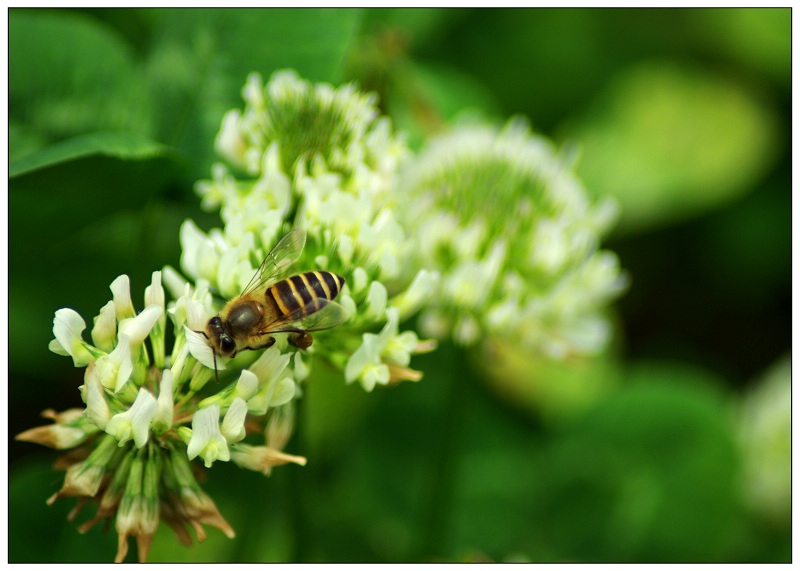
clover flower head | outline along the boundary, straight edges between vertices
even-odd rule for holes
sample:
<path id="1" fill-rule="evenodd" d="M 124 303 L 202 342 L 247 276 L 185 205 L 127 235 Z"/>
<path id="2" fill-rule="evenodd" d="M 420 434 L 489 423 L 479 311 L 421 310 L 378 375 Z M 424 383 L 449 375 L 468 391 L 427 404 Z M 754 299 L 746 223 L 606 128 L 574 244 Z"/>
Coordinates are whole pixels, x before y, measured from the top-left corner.
<path id="1" fill-rule="evenodd" d="M 86 410 L 50 414 L 53 424 L 24 432 L 18 438 L 74 452 L 61 460 L 67 474 L 62 489 L 48 501 L 74 496 L 97 499 L 97 513 L 78 527 L 83 532 L 102 520 L 114 519 L 119 541 L 116 561 L 125 560 L 130 536 L 136 538 L 139 560 L 144 562 L 159 521 L 171 526 L 181 543 L 192 544 L 186 527 L 194 528 L 198 541 L 206 537 L 201 524 L 213 525 L 232 538 L 234 532 L 196 481 L 190 461 L 209 467 L 221 460 L 269 475 L 273 467 L 291 462 L 303 466 L 307 459 L 283 452 L 294 427 L 294 401 L 302 395 L 301 385 L 311 381 L 321 361 L 340 371 L 344 382 L 358 381 L 368 392 L 378 385 L 420 380 L 422 373 L 409 368 L 411 356 L 435 347 L 411 330 L 400 332 L 400 323 L 424 306 L 429 289 L 440 280 L 438 272 L 419 269 L 396 195 L 399 169 L 411 156 L 403 137 L 393 132 L 390 121 L 380 115 L 375 96 L 350 85 L 311 84 L 290 71 L 276 72 L 265 85 L 257 74 L 250 75 L 243 90 L 244 107 L 225 114 L 215 145 L 222 161 L 212 167 L 211 177 L 195 186 L 205 209 L 219 208 L 222 225 L 205 230 L 189 219 L 180 226 L 180 272 L 170 266 L 154 272 L 144 294 L 144 309 L 136 311 L 128 276 L 120 276 L 111 283 L 112 297 L 94 318 L 90 342 L 83 335 L 87 321 L 68 307 L 56 311 L 50 350 L 71 357 L 75 366 L 86 367 L 80 393 Z M 261 284 L 246 295 L 265 300 L 266 287 L 290 276 L 289 265 L 295 274 L 328 272 L 342 278 L 335 291 L 309 284 L 299 298 L 309 305 L 308 297 L 326 302 L 329 314 L 318 304 L 286 331 L 255 330 L 256 340 L 229 358 L 214 349 L 212 317 L 227 319 L 225 307 L 251 283 Z M 274 245 L 291 229 L 304 237 L 302 248 L 271 256 Z M 313 343 L 302 350 L 291 345 L 306 327 L 313 332 Z"/>
<path id="2" fill-rule="evenodd" d="M 49 504 L 63 497 L 91 497 L 99 500 L 98 513 L 78 527 L 83 532 L 102 520 L 114 518 L 119 540 L 116 561 L 122 561 L 128 552 L 128 537 L 136 537 L 140 562 L 146 560 L 151 540 L 161 518 L 173 527 L 181 540 L 185 542 L 185 524 L 201 530 L 200 523 L 211 523 L 227 533 L 233 533 L 194 480 L 191 470 L 181 469 L 180 479 L 171 477 L 182 448 L 183 462 L 188 462 L 189 446 L 181 439 L 189 424 L 198 428 L 191 450 L 208 464 L 217 459 L 228 460 L 226 440 L 215 449 L 214 433 L 204 408 L 195 412 L 194 388 L 211 378 L 210 371 L 189 354 L 185 326 L 207 320 L 206 305 L 210 305 L 208 287 L 200 283 L 193 289 L 186 283 L 178 287 L 184 295 L 168 305 L 162 278 L 177 284 L 176 273 L 154 271 L 151 284 L 145 289 L 145 309 L 137 313 L 129 294 L 130 286 L 127 276 L 116 278 L 111 287 L 114 299 L 103 306 L 94 321 L 92 344 L 81 338 L 86 321 L 71 309 L 59 309 L 54 320 L 54 339 L 49 346 L 56 353 L 71 356 L 76 366 L 86 366 L 81 394 L 86 410 L 74 409 L 60 413 L 45 411 L 44 415 L 55 423 L 23 432 L 16 438 L 64 450 L 76 449 L 75 453 L 62 457 L 67 474 L 62 489 L 48 500 Z M 245 401 L 240 397 L 229 407 L 224 426 L 229 439 L 243 438 Z M 172 320 L 176 337 L 171 355 L 166 354 L 165 333 L 167 318 Z M 202 498 L 203 511 L 188 509 L 184 490 L 192 489 L 192 499 Z M 255 386 L 240 391 L 246 398 L 255 392 Z M 70 520 L 78 514 L 78 508 L 71 513 Z"/>
<path id="3" fill-rule="evenodd" d="M 558 357 L 571 353 L 592 353 L 603 349 L 611 333 L 604 314 L 605 305 L 623 292 L 628 281 L 613 253 L 599 249 L 600 237 L 613 224 L 616 208 L 610 198 L 593 202 L 549 141 L 531 133 L 524 122 L 516 118 L 500 129 L 482 125 L 465 125 L 432 140 L 418 158 L 406 167 L 403 190 L 411 204 L 403 220 L 419 247 L 415 248 L 418 264 L 439 276 L 432 300 L 425 309 L 422 320 L 426 332 L 435 336 L 450 336 L 463 345 L 475 344 L 483 335 L 513 336 L 527 346 Z"/>

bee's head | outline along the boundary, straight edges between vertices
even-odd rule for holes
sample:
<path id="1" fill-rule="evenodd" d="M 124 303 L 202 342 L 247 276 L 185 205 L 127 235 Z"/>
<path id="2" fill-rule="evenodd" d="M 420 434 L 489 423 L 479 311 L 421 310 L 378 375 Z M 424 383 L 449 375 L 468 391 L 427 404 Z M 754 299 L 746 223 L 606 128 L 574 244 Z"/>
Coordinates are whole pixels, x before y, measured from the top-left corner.
<path id="1" fill-rule="evenodd" d="M 209 320 L 206 330 L 206 336 L 210 341 L 214 351 L 225 357 L 234 357 L 237 351 L 236 344 L 223 327 L 221 318 L 218 315 Z"/>

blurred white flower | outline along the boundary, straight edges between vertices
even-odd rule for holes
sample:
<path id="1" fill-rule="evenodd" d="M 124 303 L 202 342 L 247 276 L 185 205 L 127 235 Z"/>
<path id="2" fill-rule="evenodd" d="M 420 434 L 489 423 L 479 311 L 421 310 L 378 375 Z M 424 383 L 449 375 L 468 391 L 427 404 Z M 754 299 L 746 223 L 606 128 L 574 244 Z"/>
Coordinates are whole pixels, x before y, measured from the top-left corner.
<path id="1" fill-rule="evenodd" d="M 783 526 L 789 526 L 791 521 L 792 467 L 791 426 L 792 422 L 791 405 L 791 357 L 787 355 L 772 366 L 744 397 L 738 411 L 738 441 L 744 457 L 742 491 L 747 505 L 767 519 Z"/>
<path id="2" fill-rule="evenodd" d="M 532 134 L 522 120 L 512 120 L 501 129 L 480 125 L 463 126 L 430 141 L 416 161 L 408 164 L 404 172 L 402 193 L 410 203 L 402 219 L 414 240 L 417 264 L 440 275 L 420 320 L 427 335 L 450 336 L 463 345 L 476 344 L 484 335 L 513 337 L 529 347 L 559 357 L 572 353 L 589 354 L 603 350 L 612 332 L 604 312 L 608 303 L 621 294 L 628 283 L 614 253 L 598 250 L 601 236 L 613 223 L 617 208 L 610 198 L 593 202 L 548 140 Z"/>

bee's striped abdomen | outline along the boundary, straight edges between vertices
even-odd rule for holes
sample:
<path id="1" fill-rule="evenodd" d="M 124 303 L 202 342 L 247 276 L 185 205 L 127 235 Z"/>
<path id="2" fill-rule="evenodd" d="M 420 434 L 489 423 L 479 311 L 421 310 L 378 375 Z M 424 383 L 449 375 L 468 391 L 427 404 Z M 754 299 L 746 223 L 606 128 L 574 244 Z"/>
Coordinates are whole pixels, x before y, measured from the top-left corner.
<path id="1" fill-rule="evenodd" d="M 337 297 L 344 283 L 344 279 L 338 275 L 325 271 L 312 271 L 294 277 L 303 279 L 309 289 L 318 297 L 333 300 Z"/>
<path id="2" fill-rule="evenodd" d="M 332 300 L 336 298 L 344 284 L 344 278 L 330 272 L 318 270 L 296 275 L 281 281 L 268 288 L 265 292 L 265 301 L 274 307 L 276 314 L 286 316 L 293 313 L 300 312 L 309 315 L 317 310 L 315 300 L 321 298 Z"/>

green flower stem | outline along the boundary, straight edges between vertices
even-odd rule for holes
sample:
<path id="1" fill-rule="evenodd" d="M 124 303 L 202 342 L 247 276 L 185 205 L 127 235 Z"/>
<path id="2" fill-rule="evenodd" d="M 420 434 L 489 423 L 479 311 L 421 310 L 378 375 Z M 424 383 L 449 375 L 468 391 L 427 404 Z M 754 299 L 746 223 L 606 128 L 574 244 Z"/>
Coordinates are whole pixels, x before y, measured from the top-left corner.
<path id="1" fill-rule="evenodd" d="M 308 561 L 306 544 L 312 540 L 311 529 L 308 523 L 309 508 L 307 499 L 307 490 L 312 488 L 313 477 L 309 470 L 314 470 L 313 466 L 296 471 L 296 477 L 288 478 L 288 493 L 290 505 L 288 512 L 289 525 L 294 541 L 290 552 L 291 556 L 289 560 L 298 563 Z M 302 421 L 294 424 L 294 439 L 302 450 L 308 449 L 309 444 L 306 434 L 305 425 Z M 296 403 L 295 418 L 303 418 L 307 408 L 306 399 L 298 399 Z"/>
<path id="2" fill-rule="evenodd" d="M 196 391 L 190 389 L 184 396 L 175 406 L 175 410 L 181 411 L 186 404 L 188 402 L 196 395 Z"/>
<path id="3" fill-rule="evenodd" d="M 467 356 L 460 351 L 450 350 L 452 374 L 444 375 L 441 379 L 446 385 L 441 403 L 435 408 L 444 411 L 440 418 L 439 426 L 432 429 L 432 441 L 436 444 L 430 451 L 431 458 L 428 464 L 432 469 L 428 482 L 427 496 L 424 491 L 420 526 L 421 536 L 418 555 L 412 560 L 424 561 L 447 556 L 446 548 L 452 526 L 452 516 L 459 469 L 459 459 L 462 449 L 465 429 L 466 409 L 469 404 L 469 379 L 472 374 Z"/>

